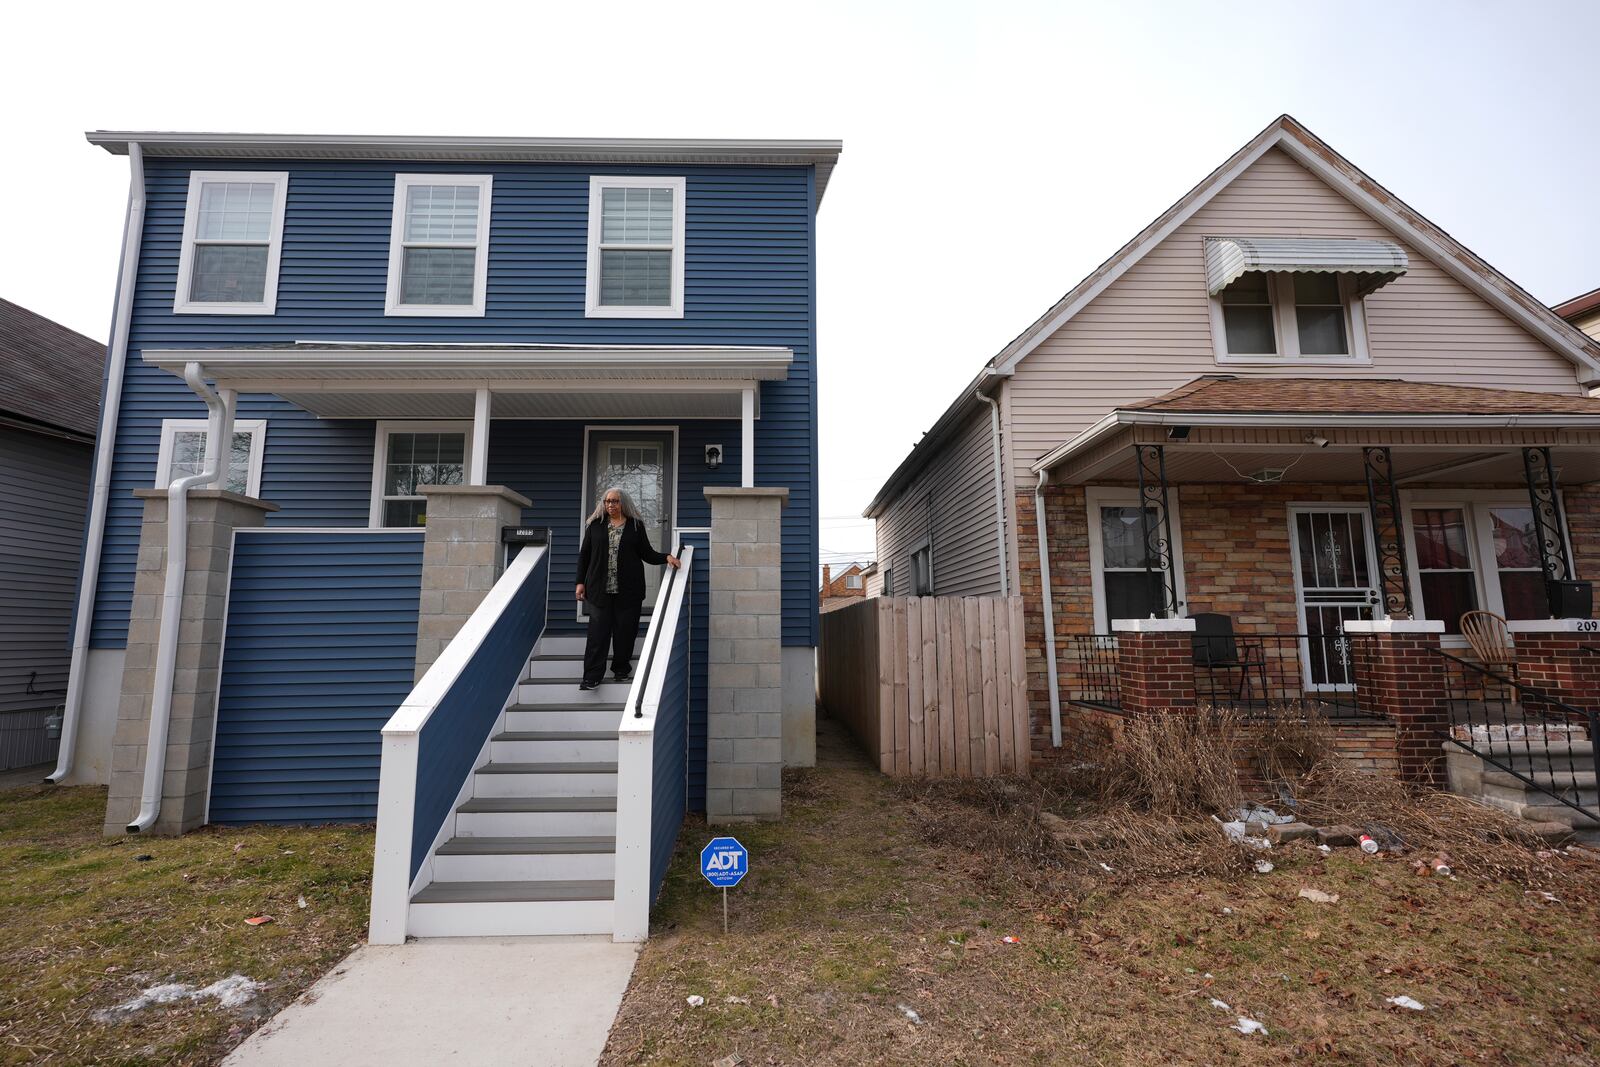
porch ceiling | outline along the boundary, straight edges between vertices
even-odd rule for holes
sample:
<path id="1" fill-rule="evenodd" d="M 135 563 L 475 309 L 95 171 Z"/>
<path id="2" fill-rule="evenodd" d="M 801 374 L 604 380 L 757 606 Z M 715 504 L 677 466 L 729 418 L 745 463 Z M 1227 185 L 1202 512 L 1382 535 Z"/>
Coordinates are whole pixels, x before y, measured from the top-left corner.
<path id="1" fill-rule="evenodd" d="M 199 362 L 217 387 L 244 393 L 273 393 L 323 418 L 472 418 L 476 390 L 490 389 L 496 418 L 741 418 L 741 392 L 766 380 L 783 380 L 794 355 L 788 348 L 726 347 L 499 345 L 340 345 L 306 342 L 293 344 L 202 350 L 146 350 L 144 361 L 180 376 L 188 362 Z"/>

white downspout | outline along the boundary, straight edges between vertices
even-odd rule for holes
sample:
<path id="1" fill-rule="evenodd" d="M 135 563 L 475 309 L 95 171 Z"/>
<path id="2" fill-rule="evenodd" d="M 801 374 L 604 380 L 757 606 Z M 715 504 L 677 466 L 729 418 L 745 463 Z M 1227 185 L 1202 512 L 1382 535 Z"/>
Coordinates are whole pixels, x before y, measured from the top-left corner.
<path id="1" fill-rule="evenodd" d="M 136 818 L 126 827 L 129 834 L 147 830 L 156 822 L 161 806 L 177 647 L 187 555 L 187 495 L 189 488 L 215 483 L 232 453 L 230 406 L 204 381 L 198 361 L 185 364 L 184 378 L 189 387 L 206 402 L 209 415 L 204 467 L 201 472 L 172 481 L 168 489 L 166 566 L 154 670 L 153 691 L 140 809 Z"/>
<path id="2" fill-rule="evenodd" d="M 45 781 L 60 784 L 72 771 L 83 695 L 85 670 L 91 634 L 115 448 L 115 444 L 146 203 L 142 150 L 137 142 L 129 142 L 130 188 L 111 340 L 94 467 L 95 479 L 92 491 L 63 718 L 57 766 Z"/>
<path id="3" fill-rule="evenodd" d="M 991 417 L 992 453 L 993 457 L 995 518 L 999 565 L 1000 595 L 1004 597 L 1009 595 L 1009 573 L 1007 553 L 1005 496 L 1004 490 L 1001 430 L 1001 421 L 998 401 L 977 389 L 973 395 L 989 405 Z"/>
<path id="4" fill-rule="evenodd" d="M 1048 482 L 1048 470 L 1040 470 L 1035 490 L 1035 507 L 1043 603 L 1045 647 L 1048 673 L 1052 740 L 1053 747 L 1060 748 L 1062 744 L 1061 715 L 1053 614 L 1052 587 L 1049 559 L 1049 549 L 1045 508 L 1044 489 Z"/>

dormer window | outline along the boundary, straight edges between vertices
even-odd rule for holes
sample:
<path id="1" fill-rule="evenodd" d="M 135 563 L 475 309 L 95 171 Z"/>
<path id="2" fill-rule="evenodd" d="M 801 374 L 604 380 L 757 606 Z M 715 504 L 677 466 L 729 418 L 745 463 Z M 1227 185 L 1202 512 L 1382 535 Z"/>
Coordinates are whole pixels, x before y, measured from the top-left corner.
<path id="1" fill-rule="evenodd" d="M 1214 341 L 1218 362 L 1278 363 L 1287 361 L 1319 363 L 1368 362 L 1363 300 L 1366 294 L 1406 272 L 1406 252 L 1392 241 L 1298 238 L 1206 238 L 1205 249 Z"/>

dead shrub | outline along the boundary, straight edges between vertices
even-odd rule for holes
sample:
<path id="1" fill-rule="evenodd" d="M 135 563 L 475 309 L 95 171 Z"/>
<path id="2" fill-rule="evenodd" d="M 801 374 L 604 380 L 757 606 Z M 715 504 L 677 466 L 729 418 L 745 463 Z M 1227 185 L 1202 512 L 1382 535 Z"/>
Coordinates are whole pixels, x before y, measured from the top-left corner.
<path id="1" fill-rule="evenodd" d="M 1243 797 L 1239 769 L 1244 739 L 1240 715 L 1232 708 L 1202 707 L 1191 713 L 1164 713 L 1130 717 L 1121 744 L 1111 751 L 1100 767 L 1100 799 L 1157 814 L 1177 817 L 1232 812 L 1241 805 Z"/>
<path id="2" fill-rule="evenodd" d="M 1325 717 L 1314 707 L 1285 706 L 1274 709 L 1268 718 L 1252 725 L 1247 748 L 1247 757 L 1260 782 L 1272 786 L 1300 781 L 1321 765 L 1335 758 L 1333 730 Z"/>

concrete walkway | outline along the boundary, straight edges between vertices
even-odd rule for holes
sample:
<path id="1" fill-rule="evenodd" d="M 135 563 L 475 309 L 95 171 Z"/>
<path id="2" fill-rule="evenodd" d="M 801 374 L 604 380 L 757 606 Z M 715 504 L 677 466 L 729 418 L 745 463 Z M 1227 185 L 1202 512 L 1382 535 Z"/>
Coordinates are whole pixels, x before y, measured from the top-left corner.
<path id="1" fill-rule="evenodd" d="M 224 1067 L 316 1067 L 320 1065 L 392 1067 L 443 1062 L 524 1067 L 591 1067 L 597 1062 L 635 964 L 639 945 L 613 943 L 607 938 L 452 938 L 417 941 L 403 946 L 362 946 L 226 1058 Z"/>

